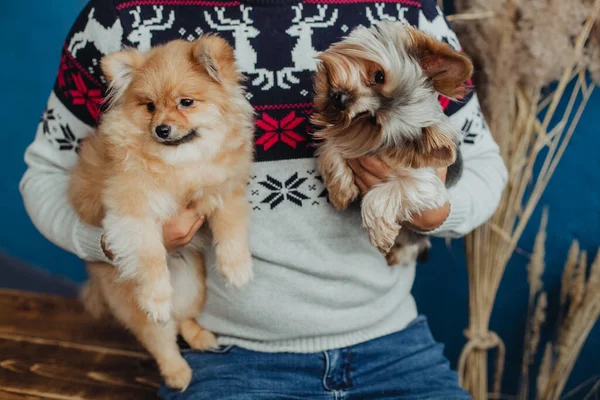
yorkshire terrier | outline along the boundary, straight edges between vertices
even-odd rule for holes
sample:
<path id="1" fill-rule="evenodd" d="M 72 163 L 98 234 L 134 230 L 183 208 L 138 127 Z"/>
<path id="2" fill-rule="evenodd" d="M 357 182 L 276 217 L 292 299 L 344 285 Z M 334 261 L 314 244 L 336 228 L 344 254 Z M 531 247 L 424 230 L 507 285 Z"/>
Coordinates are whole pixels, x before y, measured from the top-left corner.
<path id="1" fill-rule="evenodd" d="M 83 141 L 79 162 L 74 169 L 69 189 L 70 201 L 84 222 L 104 228 L 104 243 L 106 250 L 113 254 L 114 267 L 101 263 L 88 263 L 89 280 L 82 293 L 85 306 L 96 317 L 108 310 L 131 331 L 155 358 L 167 385 L 183 390 L 190 383 L 192 371 L 180 354 L 176 341 L 178 331 L 192 348 L 204 350 L 216 346 L 216 337 L 194 321 L 203 307 L 205 296 L 205 268 L 202 255 L 202 235 L 197 235 L 190 244 L 168 255 L 162 240 L 162 224 L 185 207 L 195 207 L 199 214 L 207 217 L 215 246 L 218 269 L 231 284 L 241 287 L 252 278 L 252 264 L 248 244 L 249 208 L 246 195 L 253 155 L 253 109 L 246 98 L 231 46 L 223 38 L 206 35 L 193 42 L 177 40 L 156 47 L 145 53 L 135 50 L 124 50 L 104 57 L 101 62 L 102 69 L 109 82 L 108 107 L 96 132 Z"/>
<path id="2" fill-rule="evenodd" d="M 449 200 L 446 187 L 455 183 L 462 170 L 462 163 L 459 152 L 460 131 L 450 123 L 438 100 L 439 93 L 454 100 L 465 95 L 468 90 L 464 84 L 472 74 L 473 66 L 469 58 L 423 32 L 399 22 L 383 22 L 371 28 L 359 27 L 318 56 L 319 63 L 314 80 L 315 98 L 315 113 L 312 119 L 317 128 L 315 135 L 321 142 L 317 152 L 319 166 L 332 204 L 338 209 L 344 209 L 360 194 L 347 161 L 363 156 L 379 156 L 393 171 L 395 176 L 366 192 L 362 201 L 362 219 L 371 241 L 387 258 L 390 264 L 414 262 L 420 252 L 422 257 L 430 247 L 426 236 L 401 230 L 401 224 L 426 210 L 442 207 Z M 446 186 L 437 175 L 436 168 L 449 167 Z"/>

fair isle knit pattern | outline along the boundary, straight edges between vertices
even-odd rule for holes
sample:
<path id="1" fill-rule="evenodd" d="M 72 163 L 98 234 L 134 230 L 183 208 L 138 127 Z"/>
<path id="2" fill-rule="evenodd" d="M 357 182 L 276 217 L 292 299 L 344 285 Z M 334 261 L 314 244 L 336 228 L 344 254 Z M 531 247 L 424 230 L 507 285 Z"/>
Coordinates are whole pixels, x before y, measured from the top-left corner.
<path id="1" fill-rule="evenodd" d="M 20 185 L 29 214 L 40 231 L 53 242 L 87 260 L 105 260 L 99 246 L 101 230 L 81 224 L 67 202 L 68 170 L 76 163 L 80 144 L 100 120 L 106 83 L 100 69 L 100 57 L 128 46 L 144 50 L 173 39 L 195 40 L 204 33 L 217 33 L 232 43 L 240 70 L 247 76 L 247 97 L 256 110 L 255 161 L 248 194 L 253 212 L 249 244 L 254 258 L 255 280 L 242 291 L 227 286 L 212 265 L 213 255 L 208 253 L 208 299 L 199 322 L 219 335 L 221 344 L 234 344 L 257 350 L 310 352 L 351 345 L 400 330 L 416 316 L 416 307 L 410 294 L 415 266 L 388 267 L 383 257 L 371 246 L 361 224 L 357 203 L 345 212 L 338 212 L 327 202 L 327 195 L 313 157 L 315 148 L 309 119 L 312 112 L 312 75 L 316 69 L 315 56 L 358 26 L 372 26 L 384 20 L 404 21 L 431 34 L 460 51 L 460 44 L 433 0 L 307 0 L 303 2 L 285 0 L 212 1 L 182 0 L 92 0 L 79 15 L 64 44 L 57 79 L 34 140 L 25 157 L 29 168 Z M 452 212 L 444 224 L 432 234 L 460 237 L 488 218 L 499 198 L 506 172 L 473 94 L 459 102 L 439 97 L 445 112 L 463 132 L 462 148 L 466 168 L 462 180 L 451 191 Z"/>

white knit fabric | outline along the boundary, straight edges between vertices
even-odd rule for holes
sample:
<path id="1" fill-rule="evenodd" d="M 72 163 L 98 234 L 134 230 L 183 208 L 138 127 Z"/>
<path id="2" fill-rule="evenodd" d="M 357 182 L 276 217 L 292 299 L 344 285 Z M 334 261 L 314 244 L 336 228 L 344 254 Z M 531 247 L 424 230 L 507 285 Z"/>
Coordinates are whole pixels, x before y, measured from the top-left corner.
<path id="1" fill-rule="evenodd" d="M 337 212 L 327 201 L 314 159 L 304 158 L 256 162 L 248 194 L 253 206 L 250 241 L 254 262 L 255 279 L 245 288 L 240 290 L 227 286 L 214 267 L 212 252 L 208 254 L 208 293 L 206 307 L 199 319 L 203 326 L 219 335 L 219 342 L 261 351 L 311 352 L 348 346 L 403 329 L 418 313 L 410 293 L 415 273 L 415 265 L 389 267 L 384 258 L 370 243 L 362 225 L 357 205 L 344 212 Z M 50 241 L 87 261 L 106 261 L 100 246 L 101 229 L 81 223 L 67 200 L 69 170 L 77 161 L 77 151 L 60 151 L 42 121 L 35 139 L 26 152 L 25 160 L 28 167 L 20 186 L 26 208 L 35 225 Z M 459 182 L 450 190 L 451 212 L 444 224 L 430 234 L 437 236 L 458 237 L 471 231 L 491 216 L 498 203 L 507 178 L 506 169 L 480 112 L 477 97 L 473 96 L 463 107 L 451 116 L 451 121 L 463 130 L 464 173 Z M 53 92 L 47 104 L 62 127 L 68 124 L 71 134 L 63 132 L 67 141 L 77 141 L 89 134 L 93 128 L 77 118 Z M 431 33 L 454 38 L 443 19 L 427 26 Z M 102 48 L 113 48 L 115 43 L 101 43 L 116 35 L 89 37 L 89 43 L 100 43 Z M 163 12 L 166 26 L 171 14 Z M 77 57 L 85 53 L 83 48 L 78 50 Z M 261 10 L 254 6 L 254 16 Z M 60 142 L 63 147 L 70 143 Z"/>

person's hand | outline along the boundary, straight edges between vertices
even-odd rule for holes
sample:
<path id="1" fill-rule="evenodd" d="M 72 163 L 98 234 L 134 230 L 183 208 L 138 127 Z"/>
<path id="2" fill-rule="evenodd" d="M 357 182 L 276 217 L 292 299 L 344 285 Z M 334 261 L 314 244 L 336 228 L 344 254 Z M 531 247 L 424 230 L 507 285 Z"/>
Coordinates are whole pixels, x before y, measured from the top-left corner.
<path id="1" fill-rule="evenodd" d="M 197 213 L 194 203 L 190 205 L 176 216 L 166 221 L 163 225 L 163 242 L 167 252 L 171 252 L 182 246 L 187 245 L 205 221 L 205 217 Z"/>
<path id="2" fill-rule="evenodd" d="M 167 252 L 171 252 L 182 246 L 187 245 L 192 239 L 195 234 L 205 222 L 205 217 L 198 214 L 193 203 L 191 203 L 176 216 L 166 221 L 163 226 L 163 242 Z M 102 236 L 101 244 L 103 252 L 110 260 L 114 260 L 114 254 L 107 247 Z"/>
<path id="3" fill-rule="evenodd" d="M 348 161 L 349 166 L 353 170 L 355 177 L 355 183 L 359 188 L 363 196 L 373 187 L 389 179 L 393 174 L 392 169 L 378 157 L 366 156 Z"/>
<path id="4" fill-rule="evenodd" d="M 377 157 L 362 157 L 348 162 L 355 175 L 355 181 L 363 196 L 372 188 L 390 178 L 394 174 L 390 167 Z M 424 231 L 429 231 L 437 228 L 445 221 L 449 214 L 450 210 L 450 206 L 447 202 L 443 207 L 431 210 L 427 210 L 419 215 L 413 215 L 410 224 L 419 230 Z M 447 168 L 440 168 L 436 171 L 443 183 L 446 180 Z"/>

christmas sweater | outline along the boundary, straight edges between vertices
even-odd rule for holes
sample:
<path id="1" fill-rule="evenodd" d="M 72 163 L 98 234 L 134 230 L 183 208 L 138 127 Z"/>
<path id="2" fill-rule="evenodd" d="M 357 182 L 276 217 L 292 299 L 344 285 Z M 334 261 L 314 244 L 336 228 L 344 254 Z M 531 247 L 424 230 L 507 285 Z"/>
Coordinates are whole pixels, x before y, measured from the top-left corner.
<path id="1" fill-rule="evenodd" d="M 313 352 L 352 345 L 403 329 L 418 314 L 411 292 L 416 266 L 389 267 L 380 253 L 370 243 L 361 223 L 359 203 L 340 213 L 330 205 L 315 161 L 310 118 L 312 111 L 312 75 L 316 69 L 315 56 L 359 25 L 370 26 L 384 20 L 403 20 L 460 50 L 459 42 L 433 0 L 248 0 L 244 1 L 180 0 L 91 0 L 81 12 L 64 43 L 56 81 L 34 139 L 24 155 L 28 168 L 19 186 L 29 215 L 42 234 L 55 244 L 87 261 L 107 261 L 100 247 L 101 228 L 82 224 L 66 198 L 70 169 L 75 165 L 82 140 L 94 130 L 100 116 L 107 82 L 100 69 L 100 58 L 125 46 L 146 50 L 154 45 L 175 39 L 194 40 L 204 33 L 217 33 L 232 43 L 240 70 L 248 77 L 248 98 L 256 111 L 255 160 L 247 194 L 252 208 L 250 247 L 254 262 L 254 280 L 242 290 L 227 285 L 215 269 L 213 251 L 207 251 L 207 302 L 198 322 L 219 336 L 219 342 L 261 351 Z M 459 182 L 450 189 L 451 211 L 447 219 L 432 235 L 456 237 L 466 234 L 489 218 L 497 206 L 507 178 L 505 167 L 484 120 L 475 93 L 456 103 L 440 96 L 440 101 L 451 122 L 463 131 L 461 147 L 465 170 Z"/>

